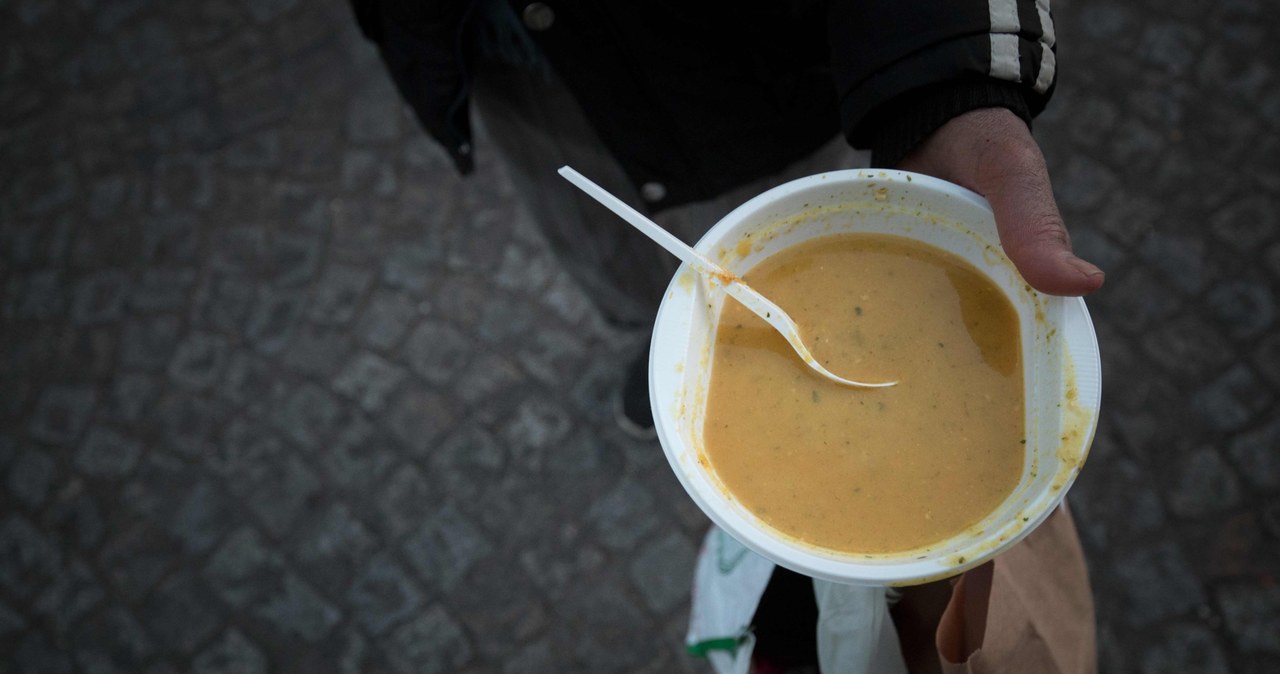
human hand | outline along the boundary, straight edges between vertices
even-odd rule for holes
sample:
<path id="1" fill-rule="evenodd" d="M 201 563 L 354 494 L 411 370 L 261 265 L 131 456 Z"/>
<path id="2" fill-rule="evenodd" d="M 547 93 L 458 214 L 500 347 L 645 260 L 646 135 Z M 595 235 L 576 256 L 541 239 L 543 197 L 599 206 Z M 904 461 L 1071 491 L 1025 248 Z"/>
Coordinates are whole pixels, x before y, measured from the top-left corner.
<path id="1" fill-rule="evenodd" d="M 1104 273 L 1094 265 L 1074 255 L 1068 234 L 1054 199 L 1044 158 L 1025 123 L 1012 112 L 1003 108 L 986 108 L 969 112 L 953 118 L 936 131 L 900 162 L 898 168 L 937 177 L 970 189 L 986 198 L 993 209 L 1002 245 L 1007 255 L 1032 287 L 1047 294 L 1076 296 L 1089 294 L 1103 285 Z"/>
<path id="2" fill-rule="evenodd" d="M 948 662 L 958 664 L 966 662 L 973 654 L 983 646 L 995 563 L 989 561 L 961 575 L 954 580 L 951 598 L 941 616 L 936 634 L 936 644 L 939 654 Z"/>

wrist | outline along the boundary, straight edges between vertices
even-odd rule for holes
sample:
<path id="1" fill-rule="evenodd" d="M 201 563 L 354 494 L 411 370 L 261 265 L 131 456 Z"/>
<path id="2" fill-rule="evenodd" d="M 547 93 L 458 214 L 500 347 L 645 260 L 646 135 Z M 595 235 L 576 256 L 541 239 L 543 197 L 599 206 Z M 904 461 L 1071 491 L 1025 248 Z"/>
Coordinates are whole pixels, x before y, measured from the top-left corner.
<path id="1" fill-rule="evenodd" d="M 1012 111 L 1004 108 L 983 108 L 966 112 L 947 121 L 900 161 L 899 168 L 939 177 L 985 195 L 993 186 L 1006 185 L 1031 171 L 1044 171 L 1043 157 L 1025 122 Z"/>
<path id="2" fill-rule="evenodd" d="M 953 119 L 973 111 L 984 109 L 1003 109 L 1012 114 L 1025 127 L 1029 127 L 1031 116 L 1023 94 L 1016 84 L 977 76 L 921 87 L 907 92 L 880 106 L 851 132 L 850 141 L 857 147 L 869 147 L 872 151 L 872 166 L 894 166 Z"/>

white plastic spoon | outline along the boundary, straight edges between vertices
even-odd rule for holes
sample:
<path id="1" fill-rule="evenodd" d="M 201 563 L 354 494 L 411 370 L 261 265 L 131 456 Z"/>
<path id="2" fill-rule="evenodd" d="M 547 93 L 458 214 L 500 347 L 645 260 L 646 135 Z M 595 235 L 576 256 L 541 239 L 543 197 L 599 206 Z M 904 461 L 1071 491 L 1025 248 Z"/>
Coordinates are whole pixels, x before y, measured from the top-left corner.
<path id="1" fill-rule="evenodd" d="M 877 388 L 893 386 L 898 382 L 868 383 L 846 379 L 829 371 L 816 360 L 800 338 L 798 326 L 781 308 L 750 287 L 739 277 L 711 261 L 619 199 L 570 167 L 564 166 L 559 169 L 559 174 L 605 206 L 665 249 L 709 279 L 720 284 L 728 294 L 771 325 L 784 337 L 802 359 L 814 370 L 827 379 L 850 387 Z"/>

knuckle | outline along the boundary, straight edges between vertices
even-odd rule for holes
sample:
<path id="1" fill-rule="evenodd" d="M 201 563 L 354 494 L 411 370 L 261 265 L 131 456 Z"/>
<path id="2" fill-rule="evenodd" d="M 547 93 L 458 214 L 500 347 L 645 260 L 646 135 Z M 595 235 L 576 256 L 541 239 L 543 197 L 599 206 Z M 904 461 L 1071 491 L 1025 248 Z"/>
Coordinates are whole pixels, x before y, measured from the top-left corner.
<path id="1" fill-rule="evenodd" d="M 1054 214 L 1046 213 L 1032 218 L 1018 229 L 1013 246 L 1018 252 L 1049 249 L 1070 249 L 1071 243 L 1069 234 L 1059 217 Z"/>

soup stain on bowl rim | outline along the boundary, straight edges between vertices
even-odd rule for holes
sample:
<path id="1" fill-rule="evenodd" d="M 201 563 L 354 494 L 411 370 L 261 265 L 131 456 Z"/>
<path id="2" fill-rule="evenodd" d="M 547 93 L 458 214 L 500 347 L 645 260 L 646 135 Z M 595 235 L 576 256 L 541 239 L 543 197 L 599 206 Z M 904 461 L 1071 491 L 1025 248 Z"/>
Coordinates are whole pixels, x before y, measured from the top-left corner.
<path id="1" fill-rule="evenodd" d="M 998 509 L 968 529 L 923 548 L 887 554 L 841 553 L 811 546 L 767 525 L 733 497 L 710 466 L 703 447 L 701 417 L 706 402 L 717 318 L 725 296 L 691 269 L 683 265 L 674 276 L 658 312 L 650 350 L 650 392 L 655 424 L 665 455 L 687 493 L 712 521 L 756 552 L 794 571 L 836 582 L 881 585 L 913 584 L 953 575 L 986 561 L 1033 531 L 1061 501 L 1082 468 L 1096 429 L 1101 393 L 1100 361 L 1096 336 L 1083 299 L 1039 295 L 1025 283 L 1001 250 L 989 206 L 981 197 L 965 189 L 931 177 L 899 171 L 847 170 L 801 178 L 767 191 L 734 210 L 708 231 L 695 247 L 739 275 L 769 255 L 801 241 L 844 232 L 888 233 L 923 241 L 962 257 L 1000 287 L 1018 312 L 1023 355 L 1027 450 L 1022 479 Z"/>

